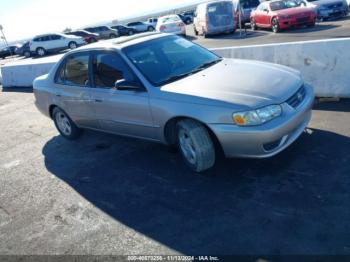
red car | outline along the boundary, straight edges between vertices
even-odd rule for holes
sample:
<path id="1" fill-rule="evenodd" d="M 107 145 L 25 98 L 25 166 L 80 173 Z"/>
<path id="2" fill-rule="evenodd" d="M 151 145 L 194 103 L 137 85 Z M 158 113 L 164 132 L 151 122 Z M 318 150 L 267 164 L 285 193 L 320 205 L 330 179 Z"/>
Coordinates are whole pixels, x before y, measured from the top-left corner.
<path id="1" fill-rule="evenodd" d="M 305 25 L 311 27 L 315 25 L 316 17 L 316 13 L 312 8 L 302 7 L 294 0 L 275 0 L 267 2 L 262 2 L 251 14 L 251 27 L 253 31 L 260 27 L 263 28 L 272 28 L 272 31 L 276 33 L 281 30 L 296 26 L 303 26 Z"/>

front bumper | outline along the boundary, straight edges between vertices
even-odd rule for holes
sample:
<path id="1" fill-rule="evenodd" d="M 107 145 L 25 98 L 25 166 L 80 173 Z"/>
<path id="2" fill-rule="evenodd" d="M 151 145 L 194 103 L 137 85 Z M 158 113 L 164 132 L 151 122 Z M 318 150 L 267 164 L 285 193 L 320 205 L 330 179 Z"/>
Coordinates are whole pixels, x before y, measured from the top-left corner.
<path id="1" fill-rule="evenodd" d="M 318 10 L 317 14 L 317 18 L 320 20 L 325 19 L 334 19 L 339 18 L 345 16 L 349 13 L 349 8 L 346 6 L 345 6 L 341 8 L 331 9 L 326 9 Z"/>
<path id="2" fill-rule="evenodd" d="M 286 28 L 301 26 L 306 25 L 310 25 L 315 23 L 316 17 L 310 16 L 306 17 L 304 17 L 296 18 L 296 17 L 288 19 L 281 19 L 279 20 L 279 24 L 281 29 L 288 29 Z"/>
<path id="3" fill-rule="evenodd" d="M 306 91 L 306 96 L 303 102 L 295 109 L 286 103 L 282 103 L 283 115 L 263 125 L 248 127 L 243 127 L 234 125 L 220 124 L 214 124 L 208 125 L 215 134 L 219 141 L 222 147 L 226 157 L 230 158 L 234 157 L 257 158 L 265 158 L 273 156 L 281 152 L 294 142 L 303 132 L 311 119 L 312 112 L 312 108 L 314 101 L 314 92 L 310 86 L 305 85 Z"/>

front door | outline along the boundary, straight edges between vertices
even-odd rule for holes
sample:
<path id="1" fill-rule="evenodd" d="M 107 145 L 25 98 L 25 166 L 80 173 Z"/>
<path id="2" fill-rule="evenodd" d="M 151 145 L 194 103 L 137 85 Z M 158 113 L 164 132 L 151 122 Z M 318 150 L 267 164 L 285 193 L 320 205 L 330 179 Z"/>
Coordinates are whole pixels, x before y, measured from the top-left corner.
<path id="1" fill-rule="evenodd" d="M 149 96 L 146 89 L 142 88 L 138 90 L 116 90 L 115 85 L 116 81 L 124 79 L 130 82 L 140 82 L 117 52 L 109 51 L 107 52 L 101 51 L 94 54 L 92 62 L 92 72 L 94 84 L 91 93 L 92 98 L 91 102 L 93 106 L 96 116 L 100 123 L 101 128 L 105 131 L 128 136 L 139 137 L 151 139 L 155 139 L 155 134 L 151 112 L 149 104 Z"/>

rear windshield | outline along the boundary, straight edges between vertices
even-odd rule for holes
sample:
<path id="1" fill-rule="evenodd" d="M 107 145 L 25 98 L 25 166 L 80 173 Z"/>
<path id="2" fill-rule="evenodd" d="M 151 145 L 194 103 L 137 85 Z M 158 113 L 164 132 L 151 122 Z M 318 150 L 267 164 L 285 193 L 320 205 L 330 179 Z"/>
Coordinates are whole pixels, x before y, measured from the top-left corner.
<path id="1" fill-rule="evenodd" d="M 209 15 L 210 13 L 217 14 L 221 14 L 232 13 L 233 8 L 233 4 L 229 2 L 217 2 L 219 3 L 214 3 L 209 5 L 208 7 L 208 11 Z"/>
<path id="2" fill-rule="evenodd" d="M 163 23 L 176 22 L 180 21 L 180 18 L 177 16 L 170 16 L 172 17 L 168 17 L 162 18 L 160 22 Z"/>
<path id="3" fill-rule="evenodd" d="M 241 0 L 240 2 L 242 7 L 245 8 L 253 8 L 257 7 L 260 3 L 260 1 L 258 0 Z"/>
<path id="4" fill-rule="evenodd" d="M 270 5 L 271 10 L 273 11 L 285 9 L 292 8 L 300 6 L 299 5 L 296 1 L 290 0 L 286 1 L 281 1 L 271 2 Z"/>

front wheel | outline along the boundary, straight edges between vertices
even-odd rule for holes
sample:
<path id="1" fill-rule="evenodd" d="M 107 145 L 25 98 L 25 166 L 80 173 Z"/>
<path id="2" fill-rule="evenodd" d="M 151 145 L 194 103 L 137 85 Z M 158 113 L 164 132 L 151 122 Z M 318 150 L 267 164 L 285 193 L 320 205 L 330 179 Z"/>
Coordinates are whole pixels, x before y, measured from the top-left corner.
<path id="1" fill-rule="evenodd" d="M 272 30 L 274 33 L 278 33 L 280 30 L 279 22 L 278 22 L 277 18 L 273 18 L 271 24 L 272 22 Z"/>
<path id="2" fill-rule="evenodd" d="M 149 28 L 148 26 L 148 31 L 151 32 L 155 31 L 154 27 L 150 26 Z"/>
<path id="3" fill-rule="evenodd" d="M 81 129 L 78 128 L 75 124 L 64 111 L 57 107 L 53 110 L 52 116 L 56 127 L 60 134 L 65 138 L 69 140 L 76 140 L 81 134 Z"/>
<path id="4" fill-rule="evenodd" d="M 129 32 L 128 30 L 128 35 L 131 36 L 135 33 L 131 30 Z"/>
<path id="5" fill-rule="evenodd" d="M 25 57 L 28 58 L 31 56 L 31 52 L 29 51 L 25 51 L 24 54 Z"/>
<path id="6" fill-rule="evenodd" d="M 252 18 L 250 22 L 251 28 L 253 31 L 257 30 L 257 28 L 255 20 Z"/>
<path id="7" fill-rule="evenodd" d="M 115 34 L 110 34 L 109 38 L 112 39 L 116 38 L 118 36 Z"/>
<path id="8" fill-rule="evenodd" d="M 46 50 L 44 48 L 40 47 L 36 49 L 36 52 L 38 56 L 42 57 L 46 55 Z"/>
<path id="9" fill-rule="evenodd" d="M 214 166 L 215 162 L 215 149 L 214 144 L 206 128 L 202 125 L 194 120 L 187 119 L 180 121 L 177 125 L 177 132 L 178 146 L 183 157 L 187 165 L 195 172 L 199 173 L 204 171 Z"/>

